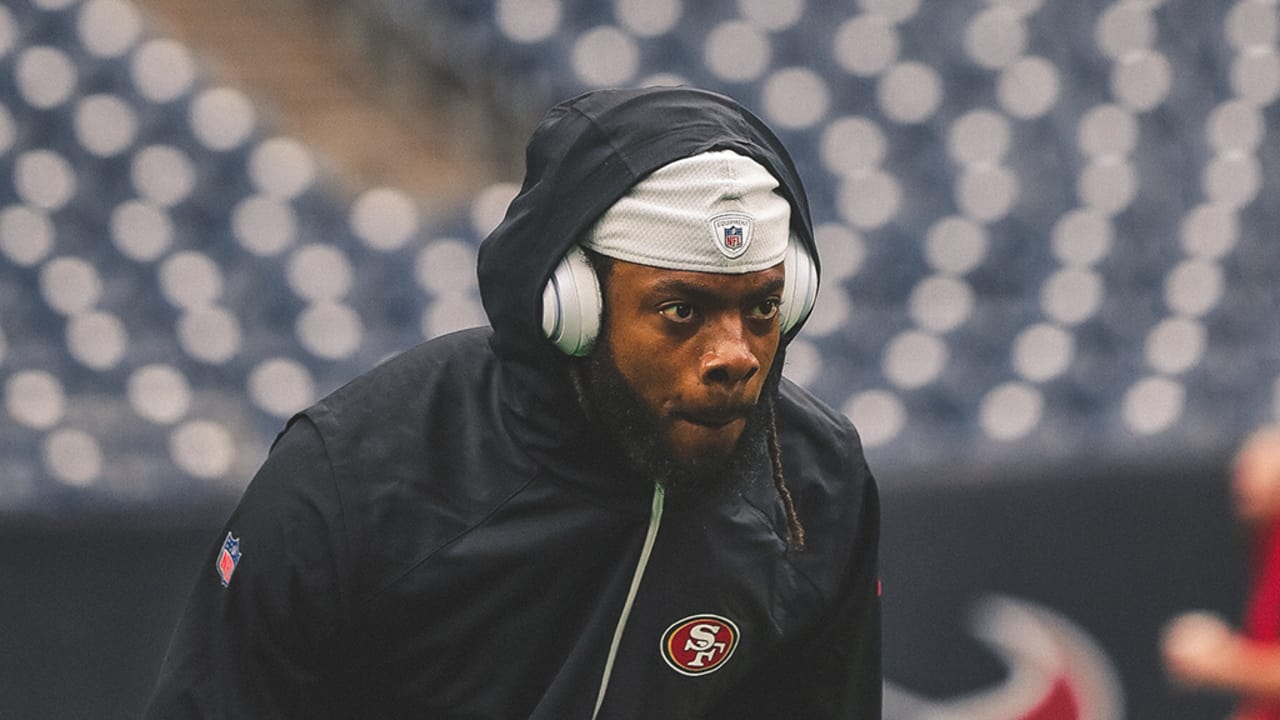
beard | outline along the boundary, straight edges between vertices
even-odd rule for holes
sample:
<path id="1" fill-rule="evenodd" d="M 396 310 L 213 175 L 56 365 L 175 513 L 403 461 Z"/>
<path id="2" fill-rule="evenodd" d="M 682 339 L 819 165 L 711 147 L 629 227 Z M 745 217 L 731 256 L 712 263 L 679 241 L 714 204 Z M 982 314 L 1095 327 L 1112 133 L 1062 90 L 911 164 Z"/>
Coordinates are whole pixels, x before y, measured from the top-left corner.
<path id="1" fill-rule="evenodd" d="M 747 415 L 743 432 L 727 455 L 708 454 L 692 459 L 681 458 L 675 452 L 663 431 L 659 420 L 621 373 L 607 344 L 603 342 L 596 352 L 584 359 L 579 393 L 589 418 L 598 423 L 621 451 L 630 469 L 638 475 L 662 486 L 670 502 L 679 505 L 692 505 L 738 492 L 752 480 L 769 472 L 771 460 L 768 447 L 769 429 L 767 404 L 777 391 L 782 363 L 780 353 L 764 385 L 760 398 Z"/>

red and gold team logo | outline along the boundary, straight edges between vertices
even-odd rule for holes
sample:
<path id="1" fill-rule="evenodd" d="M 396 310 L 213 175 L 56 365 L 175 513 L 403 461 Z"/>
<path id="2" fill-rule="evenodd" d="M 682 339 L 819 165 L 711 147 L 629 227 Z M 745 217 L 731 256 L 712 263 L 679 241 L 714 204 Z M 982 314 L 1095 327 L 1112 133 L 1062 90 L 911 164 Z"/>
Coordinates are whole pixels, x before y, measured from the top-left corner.
<path id="1" fill-rule="evenodd" d="M 700 614 L 677 621 L 667 629 L 662 638 L 661 652 L 665 661 L 675 671 L 688 676 L 697 676 L 715 671 L 726 663 L 736 648 L 739 638 L 739 629 L 733 621 L 717 615 Z"/>

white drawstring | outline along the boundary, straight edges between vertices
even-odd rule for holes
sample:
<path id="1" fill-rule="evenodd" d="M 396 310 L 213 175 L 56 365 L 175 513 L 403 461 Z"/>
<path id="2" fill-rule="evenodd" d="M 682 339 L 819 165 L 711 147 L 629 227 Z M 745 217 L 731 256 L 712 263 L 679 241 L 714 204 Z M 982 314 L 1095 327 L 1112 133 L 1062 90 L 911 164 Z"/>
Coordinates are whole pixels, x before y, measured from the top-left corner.
<path id="1" fill-rule="evenodd" d="M 591 720 L 596 720 L 603 703 L 616 657 L 627 622 L 653 547 L 655 543 L 663 510 L 665 493 L 661 485 L 655 484 L 649 526 L 638 563 L 619 619 L 614 632 Z"/>

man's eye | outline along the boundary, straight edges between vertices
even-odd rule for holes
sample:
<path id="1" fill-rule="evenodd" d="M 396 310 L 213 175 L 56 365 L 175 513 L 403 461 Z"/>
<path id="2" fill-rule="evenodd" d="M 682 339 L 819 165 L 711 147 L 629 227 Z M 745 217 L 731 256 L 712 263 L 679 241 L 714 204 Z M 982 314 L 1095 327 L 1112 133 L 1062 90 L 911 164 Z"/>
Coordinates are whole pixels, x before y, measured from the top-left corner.
<path id="1" fill-rule="evenodd" d="M 770 299 L 760 303 L 753 308 L 751 314 L 754 319 L 767 320 L 773 319 L 778 314 L 780 307 L 780 301 L 776 299 Z"/>
<path id="2" fill-rule="evenodd" d="M 658 311 L 665 317 L 670 320 L 677 321 L 686 321 L 692 318 L 694 311 L 693 306 L 687 303 L 673 303 L 663 307 Z"/>

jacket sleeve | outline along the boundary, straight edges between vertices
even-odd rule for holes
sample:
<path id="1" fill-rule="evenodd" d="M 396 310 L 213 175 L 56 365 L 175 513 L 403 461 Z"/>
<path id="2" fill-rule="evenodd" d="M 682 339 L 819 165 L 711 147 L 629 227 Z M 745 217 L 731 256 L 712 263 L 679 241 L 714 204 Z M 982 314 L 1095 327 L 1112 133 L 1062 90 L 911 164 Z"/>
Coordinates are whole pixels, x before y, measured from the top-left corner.
<path id="1" fill-rule="evenodd" d="M 329 663 L 340 653 L 343 598 L 339 579 L 346 561 L 340 504 L 321 437 L 310 421 L 300 416 L 280 436 L 200 567 L 194 589 L 170 644 L 146 718 L 322 718 L 334 711 L 329 701 Z M 222 557 L 228 539 L 238 541 L 238 562 L 231 553 Z"/>
<path id="2" fill-rule="evenodd" d="M 877 487 L 868 472 L 865 476 L 853 550 L 843 586 L 832 604 L 832 610 L 803 635 L 789 642 L 764 665 L 751 673 L 728 698 L 727 703 L 710 716 L 713 720 L 790 717 L 812 720 L 880 720 L 882 693 L 880 594 L 878 572 L 879 506 Z"/>

